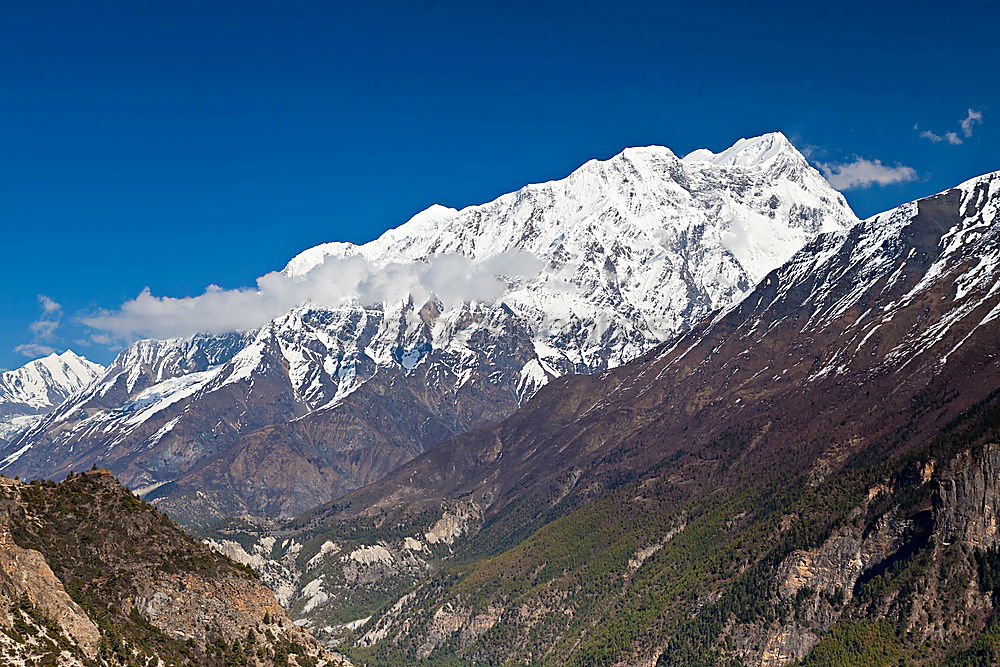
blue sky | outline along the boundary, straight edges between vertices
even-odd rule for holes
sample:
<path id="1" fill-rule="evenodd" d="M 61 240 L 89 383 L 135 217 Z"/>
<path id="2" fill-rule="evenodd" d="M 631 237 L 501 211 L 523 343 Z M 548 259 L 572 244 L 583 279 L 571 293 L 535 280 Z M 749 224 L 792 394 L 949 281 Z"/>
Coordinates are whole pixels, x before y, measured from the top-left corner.
<path id="1" fill-rule="evenodd" d="M 698 147 L 724 148 L 740 137 L 781 129 L 816 162 L 840 164 L 876 159 L 906 181 L 846 191 L 858 214 L 867 215 L 1000 167 L 1000 60 L 998 3 L 817 3 L 421 2 L 123 2 L 5 3 L 0 22 L 0 209 L 5 287 L 0 294 L 0 367 L 14 368 L 45 348 L 76 350 L 104 363 L 114 355 L 109 347 L 90 343 L 78 317 L 99 308 L 114 308 L 148 286 L 157 295 L 191 296 L 211 284 L 237 288 L 282 265 L 299 250 L 329 240 L 367 241 L 434 202 L 456 207 L 487 201 L 526 183 L 561 177 L 590 157 L 607 158 L 627 145 L 664 144 L 680 155 Z"/>

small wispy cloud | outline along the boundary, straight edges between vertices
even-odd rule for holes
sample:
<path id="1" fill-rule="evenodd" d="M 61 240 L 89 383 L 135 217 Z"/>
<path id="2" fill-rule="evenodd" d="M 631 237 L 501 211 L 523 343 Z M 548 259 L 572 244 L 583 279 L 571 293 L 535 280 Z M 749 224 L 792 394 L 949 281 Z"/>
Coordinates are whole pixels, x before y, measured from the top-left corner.
<path id="1" fill-rule="evenodd" d="M 939 135 L 929 130 L 919 130 L 919 126 L 915 124 L 914 129 L 919 131 L 919 136 L 928 140 L 934 143 L 946 142 L 953 145 L 963 144 L 963 140 L 959 137 L 957 133 L 951 131 L 947 132 L 943 135 Z"/>
<path id="2" fill-rule="evenodd" d="M 973 135 L 973 127 L 978 124 L 981 124 L 983 120 L 982 112 L 974 110 L 970 108 L 965 119 L 959 122 L 964 135 L 967 139 Z"/>
<path id="3" fill-rule="evenodd" d="M 56 330 L 60 323 L 58 319 L 54 320 L 46 319 L 40 319 L 31 323 L 28 328 L 36 339 L 45 340 L 51 340 L 55 335 Z"/>
<path id="4" fill-rule="evenodd" d="M 117 347 L 117 342 L 111 335 L 96 333 L 91 335 L 89 341 L 82 341 L 82 344 L 93 344 L 102 345 L 110 347 Z"/>
<path id="5" fill-rule="evenodd" d="M 853 161 L 844 163 L 817 163 L 829 183 L 838 190 L 862 189 L 875 185 L 884 186 L 896 183 L 915 181 L 918 177 L 917 171 L 911 167 L 903 165 L 887 166 L 877 159 L 871 160 L 865 158 L 857 157 Z"/>
<path id="6" fill-rule="evenodd" d="M 55 352 L 55 348 L 48 345 L 37 343 L 26 343 L 15 346 L 13 350 L 18 353 L 30 358 L 36 358 L 46 356 Z"/>
<path id="7" fill-rule="evenodd" d="M 61 305 L 46 295 L 38 295 L 38 299 L 41 307 L 44 313 L 54 313 L 61 310 Z"/>
<path id="8" fill-rule="evenodd" d="M 975 125 L 981 125 L 983 121 L 983 112 L 968 108 L 966 117 L 958 122 L 959 127 L 961 131 L 961 137 L 957 131 L 949 131 L 939 134 L 933 131 L 920 128 L 919 123 L 914 124 L 913 129 L 918 132 L 918 136 L 934 143 L 947 143 L 951 145 L 960 145 L 964 143 L 964 139 L 973 137 Z"/>
<path id="9" fill-rule="evenodd" d="M 36 357 L 48 355 L 56 351 L 53 343 L 56 339 L 56 332 L 62 320 L 62 308 L 60 304 L 46 295 L 38 295 L 38 300 L 41 311 L 39 318 L 28 325 L 28 329 L 32 335 L 32 340 L 26 343 L 15 346 L 13 351 L 28 357 Z"/>
<path id="10" fill-rule="evenodd" d="M 817 158 L 826 152 L 820 147 L 813 144 L 796 142 L 795 146 L 803 156 L 810 159 Z"/>

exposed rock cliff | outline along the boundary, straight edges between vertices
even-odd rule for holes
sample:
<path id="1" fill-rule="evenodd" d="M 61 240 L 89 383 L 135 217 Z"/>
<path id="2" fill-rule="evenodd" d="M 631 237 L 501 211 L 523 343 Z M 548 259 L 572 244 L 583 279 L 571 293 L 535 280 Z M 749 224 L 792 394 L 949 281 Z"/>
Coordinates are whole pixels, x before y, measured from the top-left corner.
<path id="1" fill-rule="evenodd" d="M 78 604 L 72 600 L 39 551 L 23 548 L 14 543 L 7 525 L 0 526 L 0 623 L 7 636 L 0 637 L 0 654 L 7 664 L 38 659 L 54 651 L 64 662 L 80 664 L 80 659 L 96 659 L 101 637 L 99 629 Z M 13 485 L 6 480 L 0 480 L 0 486 L 9 488 Z"/>
<path id="2" fill-rule="evenodd" d="M 0 652 L 10 664 L 33 660 L 56 660 L 59 664 L 106 665 L 147 664 L 148 660 L 169 665 L 215 665 L 228 663 L 254 665 L 335 665 L 345 661 L 321 649 L 314 639 L 290 621 L 271 593 L 250 570 L 245 569 L 188 537 L 159 511 L 139 500 L 105 471 L 94 471 L 58 483 L 0 480 L 0 630 Z"/>

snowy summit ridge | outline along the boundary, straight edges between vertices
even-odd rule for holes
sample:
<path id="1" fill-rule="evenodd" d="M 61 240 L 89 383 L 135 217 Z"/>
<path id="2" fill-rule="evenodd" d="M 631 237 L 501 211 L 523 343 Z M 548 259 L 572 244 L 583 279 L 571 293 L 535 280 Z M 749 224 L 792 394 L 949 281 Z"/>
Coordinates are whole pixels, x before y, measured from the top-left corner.
<path id="1" fill-rule="evenodd" d="M 543 260 L 546 266 L 535 278 L 512 285 L 502 300 L 532 323 L 546 365 L 563 371 L 585 372 L 621 363 L 680 330 L 708 312 L 730 302 L 787 259 L 815 234 L 849 227 L 857 221 L 840 193 L 834 191 L 782 134 L 774 133 L 740 141 L 718 155 L 706 150 L 695 151 L 681 159 L 662 146 L 628 148 L 607 161 L 590 160 L 566 178 L 528 186 L 485 204 L 455 210 L 436 204 L 368 244 L 328 243 L 306 250 L 287 263 L 285 275 L 304 277 L 329 258 L 361 257 L 381 268 L 393 262 L 423 261 L 434 255 L 454 252 L 480 262 L 510 251 L 523 251 Z M 595 313 L 603 313 L 601 326 L 592 321 Z"/>

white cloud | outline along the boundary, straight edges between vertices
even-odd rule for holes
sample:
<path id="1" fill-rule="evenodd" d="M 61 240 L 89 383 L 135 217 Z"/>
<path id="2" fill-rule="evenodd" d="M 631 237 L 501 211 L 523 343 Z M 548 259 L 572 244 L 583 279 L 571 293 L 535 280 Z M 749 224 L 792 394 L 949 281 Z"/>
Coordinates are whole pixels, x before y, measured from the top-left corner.
<path id="1" fill-rule="evenodd" d="M 947 143 L 954 145 L 962 144 L 963 142 L 961 138 L 956 133 L 951 131 L 947 132 L 943 135 L 939 135 L 929 130 L 924 130 L 919 133 L 920 138 L 924 138 L 936 143 L 947 141 Z M 920 129 L 916 124 L 913 128 Z"/>
<path id="2" fill-rule="evenodd" d="M 46 295 L 38 295 L 39 302 L 42 308 L 44 313 L 52 313 L 61 310 L 61 305 Z"/>
<path id="3" fill-rule="evenodd" d="M 983 116 L 980 111 L 976 111 L 970 108 L 967 112 L 967 117 L 963 120 L 960 123 L 964 136 L 968 138 L 973 135 L 973 129 L 974 125 L 982 123 Z"/>
<path id="4" fill-rule="evenodd" d="M 47 355 L 53 353 L 56 349 L 49 344 L 56 340 L 56 332 L 61 323 L 62 315 L 61 305 L 46 295 L 38 295 L 38 300 L 42 313 L 37 320 L 29 324 L 28 328 L 32 335 L 32 341 L 16 346 L 13 351 L 29 357 L 35 357 Z"/>
<path id="5" fill-rule="evenodd" d="M 37 358 L 38 357 L 46 356 L 55 352 L 55 348 L 44 344 L 36 343 L 28 343 L 24 344 L 18 345 L 13 348 L 14 351 L 27 357 Z"/>
<path id="6" fill-rule="evenodd" d="M 50 340 L 54 338 L 55 332 L 59 325 L 59 320 L 55 319 L 40 319 L 31 323 L 28 327 L 36 339 L 46 340 Z"/>
<path id="7" fill-rule="evenodd" d="M 796 141 L 795 145 L 801 154 L 807 158 L 816 158 L 822 155 L 825 151 L 817 145 L 805 143 L 800 144 Z"/>
<path id="8" fill-rule="evenodd" d="M 963 139 L 956 131 L 948 131 L 942 134 L 936 133 L 930 130 L 921 130 L 918 123 L 914 125 L 913 129 L 918 132 L 920 137 L 928 140 L 934 143 L 946 142 L 952 145 L 959 145 L 964 143 Z M 973 136 L 973 130 L 974 126 L 983 122 L 983 115 L 981 111 L 977 111 L 969 108 L 965 119 L 959 121 L 959 125 L 965 138 L 969 138 Z"/>
<path id="9" fill-rule="evenodd" d="M 307 302 L 319 307 L 337 307 L 348 303 L 373 304 L 411 299 L 420 304 L 434 296 L 446 306 L 473 300 L 488 301 L 501 297 L 506 288 L 501 277 L 522 278 L 536 275 L 542 266 L 541 260 L 525 252 L 510 251 L 483 262 L 474 262 L 465 256 L 454 254 L 436 255 L 425 261 L 377 267 L 361 257 L 330 257 L 303 276 L 292 277 L 276 271 L 258 278 L 256 287 L 227 290 L 211 285 L 200 296 L 181 298 L 154 296 L 148 288 L 116 310 L 99 312 L 82 318 L 83 323 L 97 331 L 92 338 L 93 342 L 106 343 L 109 334 L 126 342 L 141 337 L 165 338 L 190 335 L 197 332 L 217 333 L 258 327 L 296 306 Z"/>
<path id="10" fill-rule="evenodd" d="M 911 167 L 902 165 L 890 166 L 884 165 L 879 159 L 871 160 L 858 157 L 853 162 L 839 164 L 827 163 L 817 163 L 830 185 L 839 190 L 845 190 L 867 188 L 873 185 L 885 186 L 896 183 L 914 181 L 918 176 L 916 170 Z"/>
<path id="11" fill-rule="evenodd" d="M 116 342 L 114 338 L 106 334 L 93 333 L 87 341 L 81 341 L 82 344 L 97 344 L 112 347 L 116 347 Z"/>

